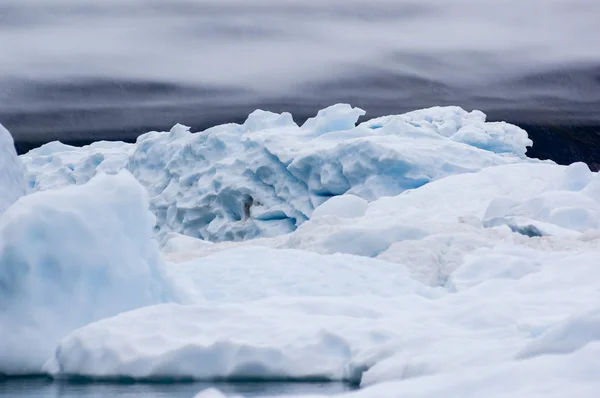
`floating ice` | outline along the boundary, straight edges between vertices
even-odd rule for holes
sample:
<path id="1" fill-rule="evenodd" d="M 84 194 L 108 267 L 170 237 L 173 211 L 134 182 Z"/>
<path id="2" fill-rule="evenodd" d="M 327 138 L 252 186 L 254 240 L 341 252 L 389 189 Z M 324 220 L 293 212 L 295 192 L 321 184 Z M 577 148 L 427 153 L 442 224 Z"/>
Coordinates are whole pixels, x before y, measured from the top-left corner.
<path id="1" fill-rule="evenodd" d="M 243 125 L 229 124 L 193 134 L 178 124 L 168 133 L 146 133 L 135 145 L 103 144 L 77 150 L 54 144 L 24 156 L 33 190 L 84 182 L 83 186 L 22 198 L 4 214 L 3 223 L 28 201 L 45 205 L 25 207 L 36 215 L 33 229 L 25 216 L 0 235 L 0 253 L 6 257 L 5 244 L 16 238 L 31 250 L 42 219 L 52 225 L 51 250 L 36 277 L 40 287 L 20 289 L 32 298 L 22 312 L 2 301 L 2 323 L 18 326 L 0 331 L 14 367 L 34 352 L 37 365 L 45 354 L 44 370 L 57 377 L 229 380 L 345 380 L 363 387 L 341 397 L 533 397 L 596 396 L 599 388 L 598 302 L 600 298 L 600 177 L 580 163 L 568 167 L 523 158 L 529 141 L 524 130 L 502 123 L 485 123 L 485 115 L 456 108 L 435 108 L 371 120 L 354 127 L 362 111 L 342 104 L 323 111 L 299 128 L 289 115 L 255 111 Z M 126 166 L 146 189 L 160 229 L 159 237 L 167 267 L 154 278 L 125 275 L 127 290 L 119 282 L 97 286 L 96 275 L 120 270 L 123 264 L 162 269 L 153 241 L 142 190 L 129 175 L 99 176 L 85 182 L 103 168 L 111 174 Z M 63 335 L 55 350 L 23 344 L 39 334 L 27 330 L 25 321 L 47 326 L 53 344 Z M 56 277 L 91 261 L 104 271 L 56 283 Z M 23 267 L 8 268 L 0 286 L 15 286 L 5 278 L 20 277 Z M 59 307 L 71 315 L 58 331 L 54 315 Z M 97 237 L 81 240 L 92 223 L 99 224 Z M 39 250 L 15 252 L 35 264 Z M 112 194 L 109 182 L 128 187 L 119 195 Z M 96 170 L 92 158 L 105 153 Z M 95 315 L 89 319 L 79 318 L 79 310 Z M 140 294 L 155 285 L 151 298 Z M 125 306 L 104 306 L 113 299 Z M 27 240 L 15 232 L 25 227 Z M 102 194 L 97 192 L 99 181 L 105 182 Z M 58 194 L 63 202 L 45 200 Z M 133 293 L 139 300 L 122 299 Z M 203 394 L 221 396 L 214 389 Z M 176 296 L 178 303 L 163 303 Z"/>
<path id="2" fill-rule="evenodd" d="M 18 199 L 0 218 L 0 373 L 11 374 L 39 373 L 61 337 L 75 328 L 121 312 L 172 299 L 173 294 L 166 279 L 156 243 L 152 237 L 152 219 L 144 190 L 127 171 L 114 176 L 99 175 L 86 184 L 31 194 Z"/>

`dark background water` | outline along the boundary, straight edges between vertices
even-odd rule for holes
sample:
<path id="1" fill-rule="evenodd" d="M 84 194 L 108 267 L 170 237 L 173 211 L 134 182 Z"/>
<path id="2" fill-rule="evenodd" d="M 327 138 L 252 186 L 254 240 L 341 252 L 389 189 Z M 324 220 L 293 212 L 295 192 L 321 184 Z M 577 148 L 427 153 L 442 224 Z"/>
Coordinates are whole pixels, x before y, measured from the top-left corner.
<path id="1" fill-rule="evenodd" d="M 77 145 L 101 139 L 133 141 L 142 132 L 167 129 L 179 122 L 200 130 L 222 122 L 241 122 L 255 108 L 292 112 L 298 123 L 315 114 L 318 109 L 337 102 L 346 102 L 366 109 L 368 118 L 436 105 L 457 105 L 486 112 L 491 120 L 505 120 L 527 127 L 535 143 L 531 156 L 550 157 L 564 164 L 581 159 L 597 169 L 600 162 L 600 1 L 594 0 L 326 0 L 111 0 L 82 2 L 78 0 L 0 0 L 0 121 L 11 130 L 20 153 L 54 139 Z"/>
<path id="2" fill-rule="evenodd" d="M 228 395 L 237 395 L 249 398 L 269 397 L 284 395 L 307 395 L 311 394 L 326 395 L 332 395 L 350 391 L 353 387 L 340 383 L 263 383 L 259 382 L 241 383 L 180 383 L 176 384 L 156 383 L 139 383 L 133 384 L 53 382 L 49 380 L 37 379 L 14 379 L 0 381 L 0 396 L 14 398 L 102 398 L 106 397 L 139 398 L 158 398 L 162 397 L 179 398 L 191 398 L 199 392 L 209 388 L 216 388 Z"/>

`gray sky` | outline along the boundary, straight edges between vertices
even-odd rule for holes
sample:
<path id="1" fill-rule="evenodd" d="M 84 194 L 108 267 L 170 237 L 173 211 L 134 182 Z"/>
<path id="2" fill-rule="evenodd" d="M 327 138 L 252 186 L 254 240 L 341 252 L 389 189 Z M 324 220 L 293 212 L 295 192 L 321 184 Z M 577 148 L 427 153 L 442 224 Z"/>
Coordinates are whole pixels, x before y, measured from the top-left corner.
<path id="1" fill-rule="evenodd" d="M 112 0 L 92 1 L 70 0 L 0 0 L 0 49 L 1 53 L 0 74 L 5 78 L 36 78 L 111 77 L 239 86 L 267 92 L 278 91 L 304 82 L 325 79 L 366 68 L 391 69 L 442 80 L 475 81 L 519 73 L 526 69 L 545 68 L 568 63 L 598 62 L 600 37 L 600 0 L 387 0 Z M 402 54 L 434 56 L 437 62 L 403 61 Z"/>

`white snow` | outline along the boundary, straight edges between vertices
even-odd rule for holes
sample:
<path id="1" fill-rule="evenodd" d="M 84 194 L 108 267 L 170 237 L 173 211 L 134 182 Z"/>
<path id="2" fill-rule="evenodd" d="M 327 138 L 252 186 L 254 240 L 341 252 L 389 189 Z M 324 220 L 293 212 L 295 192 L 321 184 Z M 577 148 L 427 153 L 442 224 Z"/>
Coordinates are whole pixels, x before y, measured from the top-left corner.
<path id="1" fill-rule="evenodd" d="M 39 373 L 61 337 L 76 328 L 121 312 L 173 299 L 173 293 L 166 278 L 156 242 L 152 238 L 152 219 L 144 190 L 126 171 L 114 176 L 100 175 L 83 186 L 75 186 L 35 193 L 21 198 L 6 211 L 0 218 L 0 373 L 11 374 Z"/>
<path id="2" fill-rule="evenodd" d="M 125 377 L 170 379 L 343 380 L 362 384 L 365 389 L 348 395 L 360 397 L 396 396 L 394 390 L 417 396 L 437 396 L 445 385 L 453 396 L 482 394 L 485 388 L 517 394 L 544 391 L 546 378 L 556 374 L 563 383 L 577 383 L 579 373 L 564 373 L 574 361 L 590 361 L 595 351 L 597 301 L 600 297 L 600 275 L 597 268 L 599 230 L 573 226 L 572 235 L 530 237 L 505 225 L 486 227 L 481 218 L 508 207 L 497 205 L 489 211 L 489 204 L 510 196 L 510 205 L 546 195 L 549 207 L 559 202 L 567 186 L 558 183 L 580 166 L 525 163 L 488 168 L 479 172 L 448 177 L 391 198 L 384 198 L 371 203 L 363 217 L 348 218 L 331 215 L 307 221 L 300 229 L 282 239 L 264 239 L 243 243 L 186 244 L 168 254 L 188 254 L 169 266 L 169 274 L 186 297 L 187 305 L 167 305 L 133 311 L 83 327 L 64 339 L 46 369 L 59 377 L 73 373 L 95 378 Z M 580 200 L 572 206 L 592 206 L 600 198 L 587 195 L 586 187 L 579 187 Z M 552 359 L 549 366 L 540 370 L 537 356 L 564 354 L 564 361 Z M 583 393 L 598 383 L 589 377 L 581 387 Z M 377 241 L 392 242 L 382 250 L 371 250 Z M 362 255 L 332 254 L 339 250 Z M 530 379 L 514 376 L 529 371 Z"/>
<path id="3" fill-rule="evenodd" d="M 25 187 L 23 175 L 24 171 L 16 153 L 12 137 L 8 131 L 0 123 L 0 215 L 16 200 L 25 193 Z"/>
<path id="4" fill-rule="evenodd" d="M 328 216 L 335 216 L 343 218 L 355 218 L 364 216 L 368 206 L 368 202 L 357 196 L 348 194 L 344 195 L 335 196 L 325 202 L 316 208 L 311 215 L 311 219 Z"/>
<path id="5" fill-rule="evenodd" d="M 179 124 L 167 133 L 149 132 L 132 145 L 104 144 L 76 150 L 55 144 L 23 157 L 32 185 L 45 190 L 20 199 L 0 218 L 0 294 L 15 291 L 27 299 L 0 301 L 0 325 L 17 325 L 0 330 L 3 366 L 14 369 L 28 357 L 54 377 L 82 376 L 97 379 L 129 378 L 147 380 L 322 380 L 355 382 L 362 389 L 339 396 L 351 398 L 420 397 L 596 397 L 598 389 L 600 270 L 600 177 L 581 163 L 565 166 L 523 158 L 529 141 L 524 131 L 504 123 L 485 123 L 483 114 L 454 108 L 436 108 L 376 119 L 352 128 L 363 111 L 339 104 L 320 113 L 299 128 L 289 115 L 255 111 L 243 125 L 225 125 L 194 134 Z M 93 151 L 111 153 L 110 177 L 91 167 L 63 167 L 66 163 L 88 165 Z M 45 333 L 42 350 L 24 343 L 39 337 L 32 324 Z M 154 241 L 148 205 L 157 216 L 160 232 Z M 226 396 L 215 389 L 200 393 L 200 397 Z M 57 324 L 56 312 L 67 314 Z M 55 186 L 79 184 L 62 190 Z M 131 170 L 138 183 L 123 168 Z"/>

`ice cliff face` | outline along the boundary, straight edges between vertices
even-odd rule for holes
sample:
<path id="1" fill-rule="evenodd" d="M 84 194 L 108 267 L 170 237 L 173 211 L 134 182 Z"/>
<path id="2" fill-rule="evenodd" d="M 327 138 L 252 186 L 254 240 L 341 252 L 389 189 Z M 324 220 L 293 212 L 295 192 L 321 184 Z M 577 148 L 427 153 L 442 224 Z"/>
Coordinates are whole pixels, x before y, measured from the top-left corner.
<path id="1" fill-rule="evenodd" d="M 58 143 L 48 144 L 21 157 L 28 168 L 27 182 L 31 191 L 84 183 L 100 170 L 111 174 L 126 167 L 148 191 L 152 210 L 156 216 L 158 234 L 175 232 L 212 241 L 235 241 L 279 235 L 293 231 L 310 217 L 315 207 L 332 197 L 348 193 L 371 201 L 383 196 L 391 196 L 452 174 L 478 171 L 485 167 L 524 161 L 527 146 L 532 144 L 524 130 L 505 123 L 486 123 L 484 114 L 477 111 L 467 112 L 457 107 L 434 108 L 374 119 L 356 126 L 357 119 L 366 112 L 345 104 L 338 104 L 323 110 L 299 127 L 288 113 L 278 114 L 257 110 L 250 115 L 244 124 L 226 124 L 193 134 L 186 126 L 176 125 L 168 132 L 151 132 L 140 136 L 135 144 L 98 143 L 82 148 L 69 147 Z"/>
<path id="2" fill-rule="evenodd" d="M 158 246 L 152 235 L 153 222 L 144 190 L 127 171 L 111 176 L 99 175 L 87 184 L 34 193 L 23 197 L 7 209 L 0 220 L 0 374 L 24 374 L 39 373 L 44 362 L 52 353 L 60 338 L 69 331 L 100 319 L 133 309 L 176 299 L 164 275 L 163 262 L 159 255 Z"/>

